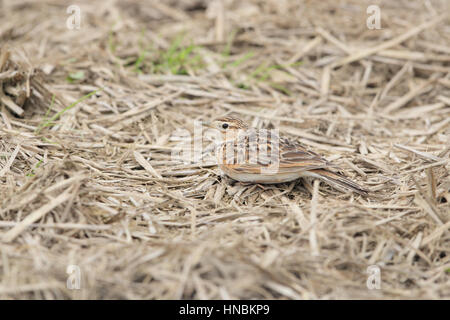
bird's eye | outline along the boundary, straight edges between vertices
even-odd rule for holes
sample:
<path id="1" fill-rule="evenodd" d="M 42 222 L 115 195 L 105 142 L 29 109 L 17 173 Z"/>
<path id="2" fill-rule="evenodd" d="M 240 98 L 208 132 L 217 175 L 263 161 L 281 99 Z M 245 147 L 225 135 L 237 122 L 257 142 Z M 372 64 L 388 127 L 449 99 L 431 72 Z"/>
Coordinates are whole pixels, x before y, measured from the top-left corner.
<path id="1" fill-rule="evenodd" d="M 226 129 L 230 126 L 226 123 L 224 123 L 222 126 L 223 129 Z"/>

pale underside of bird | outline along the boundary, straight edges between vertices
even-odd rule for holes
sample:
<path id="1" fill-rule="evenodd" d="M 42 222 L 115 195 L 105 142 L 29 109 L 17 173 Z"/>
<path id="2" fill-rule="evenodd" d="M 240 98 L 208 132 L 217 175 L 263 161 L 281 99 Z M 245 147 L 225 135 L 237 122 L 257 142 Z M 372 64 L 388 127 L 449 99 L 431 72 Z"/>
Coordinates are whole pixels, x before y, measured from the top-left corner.
<path id="1" fill-rule="evenodd" d="M 288 182 L 301 178 L 314 178 L 319 179 L 340 190 L 347 189 L 362 195 L 367 195 L 368 191 L 343 175 L 335 171 L 337 167 L 316 153 L 307 149 L 301 145 L 280 136 L 276 130 L 252 129 L 244 122 L 238 119 L 227 117 L 217 119 L 211 123 L 210 127 L 217 129 L 222 133 L 222 141 L 216 150 L 216 156 L 220 170 L 226 175 L 235 180 L 248 183 L 269 184 Z"/>

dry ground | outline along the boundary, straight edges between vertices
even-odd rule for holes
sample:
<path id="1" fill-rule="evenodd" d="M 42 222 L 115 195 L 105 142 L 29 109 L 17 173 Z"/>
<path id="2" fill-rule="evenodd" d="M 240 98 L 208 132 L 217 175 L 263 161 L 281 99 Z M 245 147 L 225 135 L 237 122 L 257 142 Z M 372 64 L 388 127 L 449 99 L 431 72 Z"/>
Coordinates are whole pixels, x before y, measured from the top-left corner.
<path id="1" fill-rule="evenodd" d="M 73 1 L 2 1 L 0 8 L 0 298 L 7 299 L 113 299 L 229 299 L 319 299 L 450 298 L 450 180 L 449 176 L 450 112 L 450 1 L 413 1 L 239 1 L 235 0 L 213 1 L 192 0 L 168 1 L 75 1 L 81 9 L 80 29 L 67 29 L 67 8 Z M 185 163 L 171 159 L 171 153 L 180 143 L 177 128 L 193 132 L 194 120 L 206 120 L 232 112 L 258 127 L 275 128 L 338 163 L 347 175 L 373 192 L 373 198 L 338 192 L 321 183 L 318 193 L 309 181 L 269 186 L 243 185 L 218 176 L 218 170 L 207 154 L 204 162 Z M 373 3 L 381 7 L 381 30 L 368 29 L 366 8 Z M 66 287 L 68 264 L 81 268 L 81 290 L 71 290 Z M 366 285 L 371 264 L 381 269 L 381 290 L 369 290 Z"/>

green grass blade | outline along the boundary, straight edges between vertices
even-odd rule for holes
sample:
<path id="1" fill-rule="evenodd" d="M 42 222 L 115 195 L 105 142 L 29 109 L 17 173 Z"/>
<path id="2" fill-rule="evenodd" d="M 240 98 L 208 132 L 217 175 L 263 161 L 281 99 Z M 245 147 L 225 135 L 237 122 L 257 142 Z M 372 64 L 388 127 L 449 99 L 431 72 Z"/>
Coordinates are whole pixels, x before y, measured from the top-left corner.
<path id="1" fill-rule="evenodd" d="M 39 134 L 42 129 L 46 127 L 53 126 L 55 121 L 56 120 L 62 115 L 66 112 L 74 107 L 79 103 L 87 99 L 99 91 L 103 90 L 101 89 L 97 89 L 87 94 L 74 102 L 59 112 L 54 115 L 54 116 L 47 120 L 43 123 L 37 128 L 35 134 Z"/>

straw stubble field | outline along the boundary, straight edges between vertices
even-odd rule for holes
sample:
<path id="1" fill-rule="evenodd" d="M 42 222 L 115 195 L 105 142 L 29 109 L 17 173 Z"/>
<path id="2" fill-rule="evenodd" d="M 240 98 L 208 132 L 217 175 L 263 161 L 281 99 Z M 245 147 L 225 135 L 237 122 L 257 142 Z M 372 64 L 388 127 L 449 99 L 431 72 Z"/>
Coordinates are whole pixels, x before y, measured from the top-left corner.
<path id="1" fill-rule="evenodd" d="M 66 11 L 71 1 L 0 1 L 0 298 L 149 299 L 319 299 L 450 298 L 450 180 L 449 176 L 450 114 L 450 5 L 448 1 L 214 1 L 192 0 L 168 1 L 76 1 L 81 11 L 80 28 L 70 29 L 77 21 Z M 203 162 L 182 163 L 170 157 L 180 140 L 176 133 L 180 128 L 193 134 L 194 122 L 225 115 L 236 115 L 259 128 L 274 128 L 338 164 L 345 174 L 371 191 L 372 196 L 364 197 L 306 181 L 265 186 L 238 183 L 221 176 L 209 153 Z M 373 3 L 381 8 L 381 29 L 368 29 L 366 8 Z M 81 274 L 80 290 L 67 289 L 67 269 L 72 264 Z M 369 290 L 366 280 L 378 266 L 381 288 Z"/>

